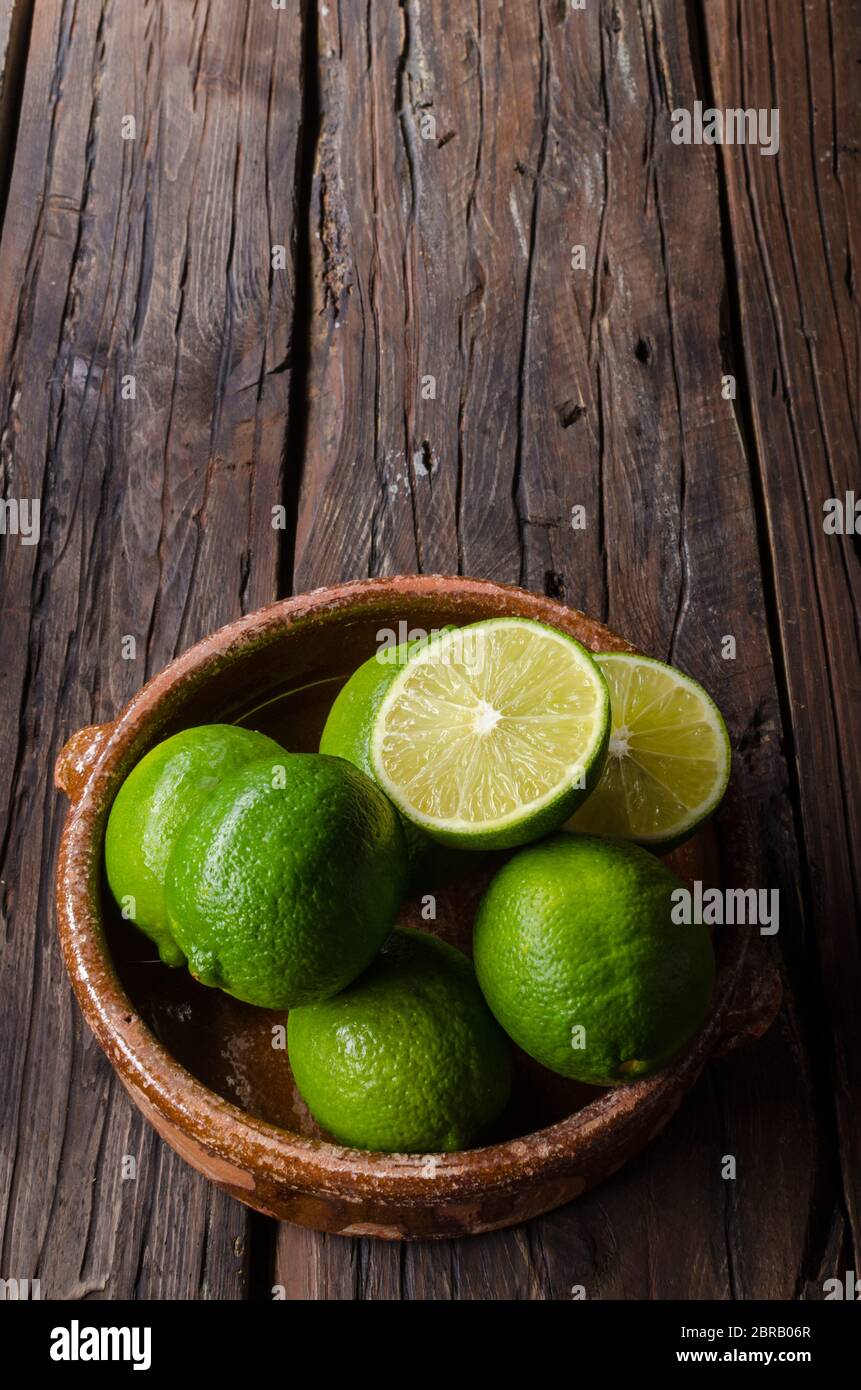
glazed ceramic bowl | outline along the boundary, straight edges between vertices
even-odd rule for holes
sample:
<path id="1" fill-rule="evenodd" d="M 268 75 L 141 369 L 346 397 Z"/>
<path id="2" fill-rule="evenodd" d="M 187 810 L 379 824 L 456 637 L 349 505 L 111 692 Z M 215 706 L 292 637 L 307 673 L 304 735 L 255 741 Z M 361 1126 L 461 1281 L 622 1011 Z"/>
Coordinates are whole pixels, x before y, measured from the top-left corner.
<path id="1" fill-rule="evenodd" d="M 198 644 L 149 682 L 113 723 L 82 730 L 71 738 L 57 761 L 56 782 L 72 801 L 60 848 L 56 904 L 65 963 L 84 1016 L 133 1101 L 167 1143 L 215 1184 L 262 1213 L 324 1231 L 391 1238 L 438 1238 L 507 1226 L 567 1202 L 620 1167 L 666 1124 L 710 1056 L 764 1031 L 776 1011 L 780 988 L 774 970 L 745 931 L 724 932 L 718 942 L 718 976 L 710 1015 L 700 1035 L 663 1073 L 605 1093 L 557 1078 L 519 1055 L 512 1103 L 484 1147 L 447 1155 L 388 1155 L 340 1147 L 318 1131 L 296 1091 L 285 1050 L 276 1045 L 285 1016 L 244 1005 L 157 962 L 152 944 L 119 917 L 103 879 L 103 839 L 107 814 L 124 777 L 150 746 L 181 728 L 212 721 L 239 722 L 270 734 L 291 750 L 314 750 L 332 699 L 348 675 L 375 650 L 382 629 L 428 629 L 509 614 L 542 620 L 577 638 L 593 650 L 629 649 L 629 644 L 580 613 L 521 590 L 466 578 L 427 576 L 359 581 L 284 600 L 231 624 Z M 454 887 L 439 892 L 435 931 L 469 951 L 473 912 L 490 873 L 483 856 L 479 867 Z M 714 883 L 718 874 L 713 839 L 708 828 L 672 858 L 680 874 Z M 406 903 L 400 920 L 420 925 L 415 904 Z"/>

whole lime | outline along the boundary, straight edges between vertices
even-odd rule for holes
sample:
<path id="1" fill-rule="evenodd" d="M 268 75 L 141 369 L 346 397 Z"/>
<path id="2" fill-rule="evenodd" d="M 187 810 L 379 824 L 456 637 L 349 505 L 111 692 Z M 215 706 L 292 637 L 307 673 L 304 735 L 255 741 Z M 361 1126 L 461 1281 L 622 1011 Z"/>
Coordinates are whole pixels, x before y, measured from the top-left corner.
<path id="1" fill-rule="evenodd" d="M 106 871 L 111 891 L 127 918 L 154 941 L 164 962 L 175 967 L 184 963 L 184 955 L 170 933 L 164 899 L 164 880 L 170 855 L 177 836 L 190 817 L 228 774 L 262 756 L 285 756 L 279 745 L 265 735 L 232 725 L 214 724 L 187 729 L 161 742 L 140 760 L 124 781 L 113 804 L 106 829 L 105 848 Z"/>
<path id="2" fill-rule="evenodd" d="M 388 1152 L 449 1152 L 469 1146 L 501 1113 L 510 1092 L 510 1045 L 484 1003 L 470 962 L 459 951 L 424 933 L 398 928 L 367 972 L 335 999 L 292 1010 L 288 1022 L 288 1051 L 296 1083 L 314 1118 L 340 1142 L 352 1146 Z"/>
<path id="3" fill-rule="evenodd" d="M 169 860 L 165 893 L 171 929 L 197 979 L 252 1004 L 279 1010 L 330 996 L 346 986 L 368 966 L 392 928 L 405 884 L 405 853 L 399 820 L 391 804 L 371 780 L 344 760 L 321 755 L 283 753 L 248 765 L 224 780 L 184 827 Z"/>
<path id="4" fill-rule="evenodd" d="M 475 965 L 481 988 L 496 1019 L 525 1052 L 553 1071 L 595 1085 L 612 1086 L 649 1074 L 664 1066 L 703 1025 L 714 981 L 714 955 L 706 926 L 674 924 L 672 893 L 683 885 L 658 859 L 632 844 L 564 833 L 515 854 L 493 879 L 479 907 L 474 932 Z"/>

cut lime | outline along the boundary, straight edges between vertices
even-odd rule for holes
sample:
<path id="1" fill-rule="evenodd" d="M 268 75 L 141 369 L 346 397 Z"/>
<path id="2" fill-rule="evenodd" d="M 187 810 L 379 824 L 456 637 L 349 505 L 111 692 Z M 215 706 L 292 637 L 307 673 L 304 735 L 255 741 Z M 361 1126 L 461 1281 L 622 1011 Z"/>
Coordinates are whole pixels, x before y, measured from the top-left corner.
<path id="1" fill-rule="evenodd" d="M 724 795 L 729 777 L 731 757 L 728 732 L 717 706 L 698 683 L 674 668 L 653 659 L 630 653 L 605 653 L 596 657 L 609 686 L 611 706 L 611 730 L 608 754 L 600 784 L 566 829 L 632 840 L 644 846 L 668 848 L 687 839 L 699 823 L 713 813 Z"/>
<path id="2" fill-rule="evenodd" d="M 321 753 L 346 759 L 370 777 L 374 777 L 369 750 L 375 715 L 386 692 L 411 655 L 422 646 L 422 639 L 417 639 L 379 650 L 353 672 L 337 696 L 330 710 L 320 740 L 319 749 Z M 410 869 L 420 872 L 431 847 L 428 838 L 408 820 L 402 818 Z M 449 626 L 445 631 L 456 630 Z"/>
<path id="3" fill-rule="evenodd" d="M 585 798 L 600 777 L 609 732 L 609 702 L 606 683 L 591 655 L 576 640 L 540 623 L 518 618 L 499 618 L 447 632 L 412 657 L 393 682 L 377 710 L 369 754 L 376 779 L 404 816 L 441 842 L 472 848 L 505 848 L 523 844 L 559 827 Z"/>

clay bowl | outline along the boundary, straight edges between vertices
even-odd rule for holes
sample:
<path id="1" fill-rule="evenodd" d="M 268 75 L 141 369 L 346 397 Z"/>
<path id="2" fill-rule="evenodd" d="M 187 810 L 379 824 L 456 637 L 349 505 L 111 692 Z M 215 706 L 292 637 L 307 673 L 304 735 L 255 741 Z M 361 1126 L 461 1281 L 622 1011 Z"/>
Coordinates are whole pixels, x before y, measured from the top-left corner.
<path id="1" fill-rule="evenodd" d="M 246 1006 L 159 964 L 150 943 L 119 917 L 103 880 L 103 833 L 112 799 L 131 767 L 155 742 L 184 727 L 211 721 L 237 721 L 270 734 L 292 750 L 314 750 L 331 700 L 351 671 L 374 651 L 381 628 L 434 628 L 508 613 L 539 619 L 573 635 L 594 650 L 629 647 L 621 638 L 575 611 L 518 589 L 465 578 L 427 576 L 368 580 L 321 590 L 271 605 L 218 631 L 176 660 L 140 691 L 114 723 L 82 730 L 68 742 L 57 762 L 56 783 L 72 800 L 61 843 L 57 882 L 59 928 L 66 967 L 85 1018 L 133 1101 L 162 1137 L 194 1167 L 243 1203 L 271 1216 L 330 1232 L 391 1238 L 437 1238 L 504 1227 L 567 1202 L 620 1167 L 666 1124 L 709 1057 L 765 1030 L 777 1007 L 779 989 L 774 972 L 745 931 L 720 934 L 718 978 L 710 1015 L 700 1035 L 666 1071 L 624 1088 L 603 1092 L 564 1081 L 518 1056 L 512 1104 L 484 1147 L 449 1155 L 389 1155 L 342 1148 L 320 1134 L 295 1091 L 286 1052 L 272 1047 L 272 1028 L 286 1017 Z M 468 951 L 474 907 L 491 871 L 482 863 L 464 881 L 438 893 L 436 931 Z M 714 883 L 717 873 L 714 839 L 707 830 L 674 856 L 680 873 Z M 422 926 L 413 903 L 406 903 L 401 920 Z"/>

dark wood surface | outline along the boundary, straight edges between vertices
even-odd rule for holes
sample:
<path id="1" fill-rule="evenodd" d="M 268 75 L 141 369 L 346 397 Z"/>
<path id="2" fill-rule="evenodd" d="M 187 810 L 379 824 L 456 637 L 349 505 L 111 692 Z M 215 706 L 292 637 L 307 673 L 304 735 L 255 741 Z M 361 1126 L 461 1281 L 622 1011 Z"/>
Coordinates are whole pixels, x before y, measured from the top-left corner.
<path id="1" fill-rule="evenodd" d="M 859 1155 L 861 1047 L 857 848 L 861 834 L 857 537 L 825 534 L 822 502 L 860 488 L 858 283 L 861 9 L 856 0 L 596 0 L 495 5 L 475 0 L 270 5 L 267 1 L 4 0 L 0 21 L 0 124 L 15 145 L 0 192 L 0 459 L 4 497 L 42 498 L 41 543 L 4 536 L 0 625 L 2 857 L 0 1276 L 41 1279 L 45 1297 L 253 1298 L 283 1284 L 289 1298 L 566 1298 L 577 1284 L 592 1298 L 821 1298 L 824 1278 L 861 1268 Z M 779 888 L 785 1009 L 762 1043 L 712 1063 L 671 1126 L 626 1171 L 571 1206 L 515 1230 L 453 1242 L 408 1246 L 323 1236 L 256 1218 L 199 1179 L 139 1120 L 80 1021 L 61 967 L 52 913 L 52 870 L 64 809 L 49 776 L 57 750 L 76 727 L 113 716 L 145 678 L 213 627 L 276 596 L 363 574 L 456 571 L 520 583 L 581 608 L 703 680 L 727 714 L 736 755 L 732 791 L 717 824 L 727 883 Z M 781 151 L 671 143 L 671 111 L 700 99 L 715 106 L 780 107 Z M 138 1180 L 122 1182 L 124 1154 L 138 1157 Z M 725 1154 L 737 1157 L 736 1181 L 720 1177 Z"/>

